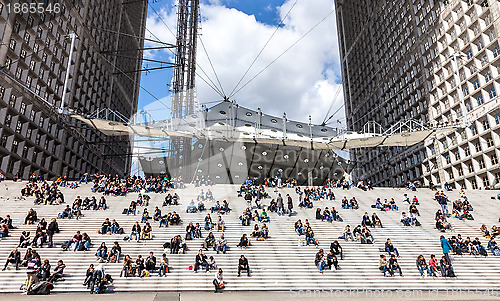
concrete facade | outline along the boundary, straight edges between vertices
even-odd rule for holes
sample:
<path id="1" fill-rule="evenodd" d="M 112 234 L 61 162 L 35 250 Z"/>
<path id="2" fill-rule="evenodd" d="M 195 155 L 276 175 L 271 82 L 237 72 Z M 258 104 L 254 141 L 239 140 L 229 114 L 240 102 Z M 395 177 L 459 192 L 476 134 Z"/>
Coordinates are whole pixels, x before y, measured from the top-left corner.
<path id="1" fill-rule="evenodd" d="M 109 1 L 59 1 L 60 12 L 26 13 L 14 11 L 13 2 L 28 3 L 28 1 L 14 1 L 0 0 L 0 64 L 4 73 L 0 73 L 0 170 L 10 176 L 17 174 L 24 178 L 33 172 L 46 174 L 49 179 L 64 174 L 71 178 L 78 177 L 84 173 L 99 173 L 127 174 L 130 168 L 130 158 L 122 155 L 129 153 L 130 145 L 127 138 L 109 138 L 56 113 L 61 104 L 66 73 L 69 72 L 68 88 L 64 107 L 73 109 L 84 114 L 91 114 L 99 109 L 110 108 L 128 117 L 136 112 L 139 90 L 140 74 L 134 71 L 141 68 L 143 40 L 136 37 L 144 37 L 147 2 L 137 1 L 127 4 L 117 0 Z M 68 35 L 73 32 L 77 34 L 70 70 L 67 69 L 71 45 Z"/>

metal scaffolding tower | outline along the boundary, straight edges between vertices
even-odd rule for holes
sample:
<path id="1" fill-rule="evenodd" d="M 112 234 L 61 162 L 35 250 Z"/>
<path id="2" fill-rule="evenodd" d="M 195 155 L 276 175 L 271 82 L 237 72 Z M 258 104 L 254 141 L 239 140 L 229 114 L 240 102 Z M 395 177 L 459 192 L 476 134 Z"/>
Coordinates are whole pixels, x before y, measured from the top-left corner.
<path id="1" fill-rule="evenodd" d="M 172 85 L 172 117 L 184 119 L 195 112 L 196 105 L 195 100 L 196 53 L 197 49 L 197 42 L 199 15 L 199 0 L 178 0 L 178 7 L 177 36 L 177 51 L 176 53 L 174 75 Z M 169 144 L 169 171 L 172 176 L 184 175 L 187 180 L 192 173 L 191 166 L 192 138 L 173 137 Z"/>

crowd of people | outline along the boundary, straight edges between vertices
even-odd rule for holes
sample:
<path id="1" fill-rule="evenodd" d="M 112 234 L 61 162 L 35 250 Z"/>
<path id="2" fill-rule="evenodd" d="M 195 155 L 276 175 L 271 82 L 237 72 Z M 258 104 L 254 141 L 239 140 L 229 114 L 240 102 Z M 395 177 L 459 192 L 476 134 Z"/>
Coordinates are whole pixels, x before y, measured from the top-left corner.
<path id="1" fill-rule="evenodd" d="M 225 236 L 226 224 L 223 218 L 232 212 L 227 200 L 217 201 L 211 190 L 202 191 L 186 206 L 186 213 L 195 214 L 209 211 L 202 222 L 182 221 L 180 215 L 174 211 L 163 214 L 157 205 L 152 212 L 148 211 L 151 193 L 162 193 L 166 195 L 162 206 L 177 206 L 180 199 L 177 193 L 168 191 L 185 187 L 181 179 L 129 177 L 121 180 L 118 176 L 84 175 L 77 184 L 92 182 L 90 190 L 94 193 L 102 193 L 100 197 L 90 196 L 78 197 L 49 223 L 32 208 L 26 215 L 25 224 L 38 224 L 33 236 L 29 231 L 22 231 L 18 247 L 10 253 L 5 263 L 4 270 L 11 264 L 17 269 L 27 267 L 27 291 L 37 280 L 55 282 L 63 278 L 65 265 L 60 259 L 53 271 L 47 258 L 42 262 L 35 248 L 54 245 L 53 236 L 60 232 L 57 219 L 80 218 L 83 210 L 108 210 L 107 196 L 126 196 L 131 192 L 140 193 L 122 213 L 129 215 L 140 214 L 140 219 L 135 222 L 124 240 L 129 241 L 153 240 L 153 224 L 158 223 L 158 228 L 181 225 L 185 226 L 185 233 L 176 234 L 162 246 L 173 254 L 185 254 L 189 250 L 187 244 L 202 245 L 191 268 L 196 273 L 201 269 L 207 272 L 217 271 L 213 282 L 216 293 L 225 287 L 222 271 L 215 262 L 214 256 L 204 255 L 204 250 L 225 254 L 232 251 Z M 268 191 L 266 187 L 294 187 L 300 208 L 314 208 L 315 203 L 323 201 L 336 201 L 334 190 L 339 188 L 350 189 L 351 185 L 342 181 L 330 180 L 321 187 L 299 187 L 292 181 L 282 183 L 280 177 L 273 177 L 261 184 L 254 179 L 247 179 L 238 191 L 238 195 L 244 198 L 249 205 L 239 217 L 242 226 L 253 226 L 253 230 L 242 234 L 236 247 L 240 249 L 252 248 L 254 241 L 263 241 L 270 237 L 268 224 L 278 216 L 293 215 L 294 202 L 292 196 L 277 191 L 275 200 Z M 154 273 L 161 277 L 169 274 L 169 261 L 166 250 L 158 260 L 151 251 L 145 259 L 139 254 L 135 260 L 128 255 L 122 255 L 122 248 L 117 240 L 109 247 L 104 241 L 93 247 L 91 237 L 86 233 L 77 232 L 61 245 L 65 251 L 87 251 L 92 248 L 99 267 L 89 266 L 83 284 L 93 293 L 103 293 L 106 285 L 112 282 L 111 277 L 105 273 L 103 264 L 120 262 L 122 256 L 123 264 L 120 277 L 151 277 Z M 417 269 L 421 276 L 455 277 L 450 254 L 488 256 L 488 251 L 495 256 L 500 256 L 500 249 L 494 238 L 500 234 L 500 228 L 494 226 L 489 230 L 484 224 L 480 231 L 489 240 L 487 246 L 483 246 L 478 238 L 462 238 L 460 234 L 447 239 L 441 236 L 439 241 L 444 254 L 439 260 L 433 253 L 428 262 L 422 253 L 416 259 Z M 21 192 L 24 197 L 35 197 L 35 204 L 56 205 L 64 203 L 64 196 L 59 188 L 70 184 L 64 177 L 50 184 L 38 177 L 33 177 Z M 437 230 L 455 231 L 448 219 L 453 216 L 461 220 L 472 220 L 472 206 L 464 195 L 453 203 L 452 214 L 448 209 L 449 198 L 441 191 L 435 193 L 435 200 L 440 207 L 435 216 Z M 364 212 L 360 217 L 361 223 L 354 226 L 346 225 L 339 239 L 374 245 L 375 239 L 372 233 L 383 227 L 380 217 L 375 213 Z M 319 249 L 313 262 L 321 273 L 327 270 L 340 270 L 339 260 L 344 259 L 344 252 L 337 239 L 329 245 L 331 250 Z M 380 254 L 379 269 L 386 276 L 403 275 L 403 268 L 399 265 L 400 251 L 387 238 L 383 250 L 389 254 Z M 421 226 L 418 198 L 404 194 L 402 203 L 408 203 L 408 210 L 401 213 L 401 223 L 405 226 Z M 295 222 L 295 231 L 299 237 L 299 246 L 303 236 L 305 245 L 314 245 L 319 248 L 320 244 L 308 220 Z M 315 217 L 317 221 L 338 222 L 343 221 L 338 211 L 332 205 L 317 207 Z M 124 234 L 124 230 L 114 218 L 106 218 L 96 233 L 102 235 Z M 400 210 L 394 198 L 382 200 L 378 198 L 372 207 L 384 212 Z M 8 230 L 15 228 L 9 215 L 0 220 L 0 239 L 9 235 Z M 355 197 L 348 199 L 345 195 L 340 203 L 343 210 L 355 210 L 361 207 Z M 238 277 L 244 271 L 250 277 L 250 266 L 247 258 L 242 254 L 237 263 Z M 194 179 L 195 187 L 214 185 L 209 176 Z M 371 183 L 360 182 L 355 187 L 364 190 L 372 190 Z M 23 258 L 18 248 L 28 248 Z M 210 214 L 214 214 L 218 217 L 213 221 Z M 269 198 L 269 206 L 263 204 Z"/>

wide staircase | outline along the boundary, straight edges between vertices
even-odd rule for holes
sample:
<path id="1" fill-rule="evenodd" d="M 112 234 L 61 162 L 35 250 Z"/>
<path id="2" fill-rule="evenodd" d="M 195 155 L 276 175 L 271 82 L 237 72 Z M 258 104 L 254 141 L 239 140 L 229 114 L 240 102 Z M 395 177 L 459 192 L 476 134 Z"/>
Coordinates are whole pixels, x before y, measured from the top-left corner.
<path id="1" fill-rule="evenodd" d="M 335 289 L 477 289 L 484 290 L 496 288 L 500 279 L 500 257 L 495 257 L 488 251 L 489 257 L 476 257 L 469 255 L 453 256 L 456 278 L 445 278 L 421 277 L 414 263 L 418 255 L 423 254 L 428 261 L 432 253 L 439 258 L 442 254 L 439 241 L 440 232 L 434 228 L 434 215 L 439 206 L 433 199 L 434 193 L 426 189 L 422 189 L 415 193 L 401 189 L 378 188 L 372 191 L 336 189 L 336 201 L 315 201 L 314 209 L 298 209 L 297 196 L 294 189 L 283 188 L 279 191 L 284 197 L 288 192 L 294 200 L 294 213 L 292 217 L 270 214 L 270 238 L 265 241 L 252 240 L 250 247 L 242 250 L 236 246 L 243 232 L 250 235 L 254 226 L 243 227 L 238 218 L 249 204 L 237 195 L 238 185 L 217 185 L 210 187 L 202 187 L 205 191 L 210 188 L 217 200 L 228 200 L 233 212 L 223 216 L 226 224 L 225 236 L 229 246 L 226 254 L 218 254 L 211 250 L 205 253 L 209 256 L 213 255 L 217 263 L 224 271 L 226 290 L 286 291 L 290 290 Z M 55 283 L 55 292 L 83 292 L 88 290 L 82 285 L 89 264 L 97 264 L 94 253 L 102 241 L 110 248 L 116 240 L 122 247 L 122 257 L 119 263 L 106 263 L 105 270 L 115 279 L 108 289 L 117 292 L 162 291 L 207 291 L 213 289 L 214 270 L 209 274 L 202 272 L 196 274 L 187 268 L 194 263 L 195 255 L 202 246 L 203 238 L 187 242 L 189 250 L 186 254 L 170 254 L 162 245 L 176 234 L 184 235 L 187 222 L 202 223 L 206 213 L 185 213 L 187 204 L 198 195 L 200 188 L 190 187 L 169 192 L 178 192 L 181 200 L 179 206 L 161 207 L 165 194 L 150 193 L 151 199 L 148 209 L 152 214 L 156 205 L 161 208 L 163 214 L 170 211 L 178 211 L 183 221 L 181 225 L 158 229 L 158 223 L 153 223 L 153 240 L 123 241 L 135 221 L 140 221 L 140 214 L 127 216 L 121 213 L 138 194 L 131 193 L 125 197 L 107 196 L 109 209 L 104 211 L 84 211 L 82 219 L 58 220 L 61 232 L 54 236 L 55 248 L 36 248 L 42 259 L 49 259 L 53 268 L 61 258 L 66 265 L 64 281 Z M 313 263 L 318 247 L 301 245 L 293 224 L 299 219 L 308 219 L 321 248 L 328 250 L 331 242 L 337 240 L 346 224 L 353 226 L 361 223 L 363 212 L 377 212 L 385 227 L 371 230 L 376 242 L 368 245 L 340 240 L 346 257 L 340 261 L 341 269 L 320 273 Z M 40 217 L 49 220 L 63 210 L 66 205 L 33 205 L 33 198 L 19 199 L 20 191 L 25 183 L 0 182 L 0 216 L 11 215 L 17 228 L 11 231 L 11 236 L 0 241 L 0 261 L 2 268 L 10 251 L 17 246 L 20 234 L 24 230 L 34 232 L 37 225 L 22 225 L 28 209 L 33 207 Z M 473 208 L 474 221 L 461 221 L 455 218 L 449 218 L 456 230 L 445 234 L 447 238 L 461 233 L 463 237 L 480 237 L 483 245 L 487 246 L 487 240 L 481 237 L 480 227 L 483 223 L 490 227 L 498 222 L 500 211 L 497 200 L 490 198 L 498 192 L 490 191 L 466 191 Z M 139 278 L 135 277 L 123 278 L 119 277 L 124 254 L 129 254 L 134 260 L 139 254 L 146 258 L 152 250 L 159 261 L 161 254 L 166 253 L 170 261 L 170 273 L 165 277 L 159 277 L 154 272 L 151 277 Z M 378 268 L 378 260 L 386 238 L 390 238 L 402 256 L 398 260 L 405 276 L 384 277 Z M 408 209 L 408 205 L 401 200 L 405 192 L 420 199 L 421 227 L 404 227 L 399 223 L 401 211 Z M 26 277 L 25 268 L 16 271 L 13 265 L 9 265 L 6 271 L 0 272 L 0 292 L 18 292 Z M 77 230 L 89 233 L 93 243 L 90 251 L 75 252 L 62 250 L 61 245 L 73 236 Z M 324 222 L 315 219 L 315 207 L 334 207 L 340 212 L 344 222 Z M 116 219 L 126 232 L 121 235 L 101 235 L 96 233 L 105 218 Z M 77 189 L 61 188 L 67 203 L 71 205 L 76 196 L 101 196 L 90 191 L 90 183 Z M 369 206 L 378 198 L 396 198 L 400 211 L 381 212 Z M 251 269 L 251 278 L 244 273 L 237 278 L 237 264 L 241 253 L 248 258 Z M 354 195 L 360 204 L 360 210 L 341 210 L 340 200 L 344 196 L 350 198 Z M 458 198 L 458 192 L 448 192 L 451 200 Z M 271 196 L 276 197 L 275 189 L 267 189 Z M 214 202 L 207 202 L 206 207 L 210 208 Z M 270 198 L 263 202 L 267 207 Z M 27 249 L 20 249 L 23 256 Z M 216 237 L 221 235 L 214 230 Z M 209 233 L 202 231 L 204 237 Z"/>

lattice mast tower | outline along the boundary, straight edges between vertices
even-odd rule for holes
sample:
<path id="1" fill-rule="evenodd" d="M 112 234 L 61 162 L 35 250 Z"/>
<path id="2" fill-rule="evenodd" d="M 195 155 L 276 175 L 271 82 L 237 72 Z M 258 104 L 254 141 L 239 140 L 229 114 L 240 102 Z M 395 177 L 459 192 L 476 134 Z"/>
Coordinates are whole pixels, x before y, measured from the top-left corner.
<path id="1" fill-rule="evenodd" d="M 199 21 L 199 0 L 178 0 L 178 7 L 177 36 L 177 48 L 175 60 L 176 65 L 174 71 L 172 86 L 172 117 L 182 119 L 187 116 L 195 113 L 196 103 L 195 87 L 196 65 L 197 40 Z M 169 165 L 176 170 L 169 169 L 172 176 L 183 175 L 186 181 L 192 176 L 191 164 L 192 138 L 172 137 L 170 142 L 169 157 Z"/>

